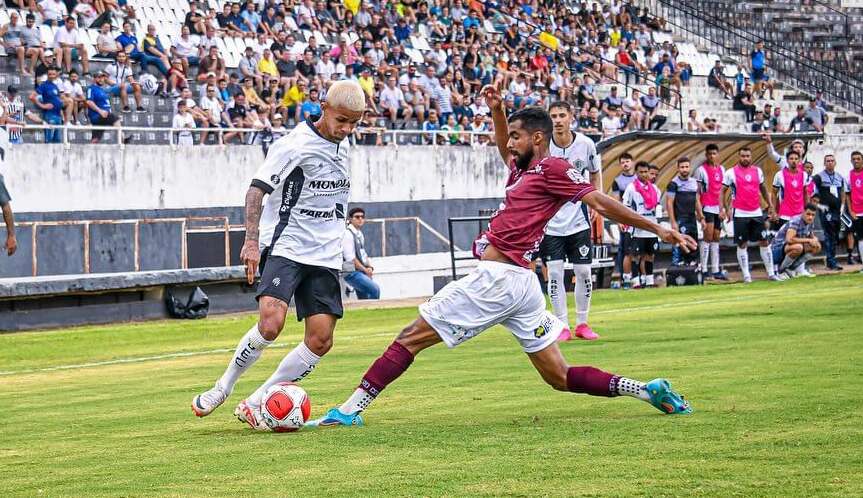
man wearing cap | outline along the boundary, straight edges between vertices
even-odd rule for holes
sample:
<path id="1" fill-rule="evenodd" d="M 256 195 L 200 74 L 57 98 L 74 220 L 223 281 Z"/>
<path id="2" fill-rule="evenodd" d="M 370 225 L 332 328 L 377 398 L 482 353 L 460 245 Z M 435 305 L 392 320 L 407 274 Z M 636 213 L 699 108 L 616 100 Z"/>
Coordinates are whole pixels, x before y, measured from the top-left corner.
<path id="1" fill-rule="evenodd" d="M 819 132 L 823 132 L 828 120 L 828 116 L 825 110 L 817 105 L 817 100 L 813 96 L 809 101 L 809 105 L 804 114 L 808 118 L 811 120 L 812 127 Z"/>
<path id="2" fill-rule="evenodd" d="M 72 67 L 72 61 L 75 59 L 80 59 L 85 77 L 89 75 L 89 57 L 86 49 L 82 41 L 77 28 L 75 19 L 70 16 L 65 19 L 64 26 L 57 30 L 54 37 L 54 48 L 56 52 L 58 66 L 65 66 L 66 72 L 70 71 Z"/>
<path id="3" fill-rule="evenodd" d="M 63 124 L 62 114 L 63 106 L 58 85 L 59 68 L 50 65 L 46 70 L 47 79 L 36 87 L 29 97 L 32 103 L 41 110 L 42 115 L 42 119 L 46 124 L 55 125 L 59 125 Z M 55 128 L 45 130 L 45 143 L 62 143 L 60 130 Z M 46 59 L 48 58 L 46 51 Z"/>
<path id="4" fill-rule="evenodd" d="M 88 118 L 93 126 L 119 126 L 120 122 L 120 118 L 111 113 L 111 108 L 110 97 L 107 91 L 103 88 L 106 84 L 108 75 L 105 71 L 97 71 L 94 81 L 87 89 L 86 100 Z M 101 141 L 105 130 L 93 130 L 91 143 L 95 144 Z"/>
<path id="5" fill-rule="evenodd" d="M 797 114 L 790 123 L 788 132 L 805 132 L 814 131 L 813 121 L 810 117 L 806 115 L 806 108 L 802 105 L 797 105 Z"/>

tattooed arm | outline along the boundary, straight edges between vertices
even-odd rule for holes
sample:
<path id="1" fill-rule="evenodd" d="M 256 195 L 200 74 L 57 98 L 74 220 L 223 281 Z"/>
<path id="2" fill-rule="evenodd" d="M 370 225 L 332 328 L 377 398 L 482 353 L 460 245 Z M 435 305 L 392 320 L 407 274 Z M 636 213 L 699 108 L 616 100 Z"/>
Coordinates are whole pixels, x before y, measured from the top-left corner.
<path id="1" fill-rule="evenodd" d="M 245 241 L 240 254 L 240 259 L 246 267 L 246 275 L 249 285 L 253 284 L 260 260 L 259 239 L 259 224 L 262 211 L 262 202 L 265 192 L 260 188 L 253 185 L 248 189 L 245 200 L 245 226 L 246 230 Z"/>

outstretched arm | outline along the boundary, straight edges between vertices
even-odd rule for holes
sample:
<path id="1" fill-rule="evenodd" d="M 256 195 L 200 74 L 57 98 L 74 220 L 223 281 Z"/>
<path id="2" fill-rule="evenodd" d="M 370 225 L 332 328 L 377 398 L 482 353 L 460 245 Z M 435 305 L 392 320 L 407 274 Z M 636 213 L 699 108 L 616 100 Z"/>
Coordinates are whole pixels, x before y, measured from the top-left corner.
<path id="1" fill-rule="evenodd" d="M 502 82 L 498 81 L 496 85 L 487 85 L 481 90 L 481 94 L 485 97 L 486 102 L 490 109 L 494 125 L 495 139 L 498 150 L 505 164 L 509 165 L 510 159 L 510 154 L 506 146 L 509 136 L 507 119 L 503 103 L 502 90 Z"/>
<path id="2" fill-rule="evenodd" d="M 257 271 L 260 260 L 259 239 L 259 224 L 262 211 L 262 202 L 265 192 L 260 188 L 256 186 L 251 186 L 248 190 L 245 199 L 245 241 L 240 254 L 240 259 L 246 267 L 246 272 L 247 280 L 250 285 L 254 282 L 255 275 Z"/>
<path id="3" fill-rule="evenodd" d="M 593 191 L 584 196 L 581 200 L 602 215 L 616 222 L 649 231 L 656 234 L 663 242 L 677 245 L 686 252 L 697 249 L 697 243 L 691 236 L 681 234 L 674 230 L 669 230 L 654 222 L 649 220 L 607 195 L 597 191 Z"/>

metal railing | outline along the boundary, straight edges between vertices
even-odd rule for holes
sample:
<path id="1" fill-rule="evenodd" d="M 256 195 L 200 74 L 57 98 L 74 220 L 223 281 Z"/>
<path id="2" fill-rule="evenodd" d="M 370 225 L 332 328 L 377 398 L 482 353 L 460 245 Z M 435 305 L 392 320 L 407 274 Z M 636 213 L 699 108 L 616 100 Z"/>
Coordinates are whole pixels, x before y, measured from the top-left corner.
<path id="1" fill-rule="evenodd" d="M 765 39 L 766 33 L 777 32 L 776 27 L 765 25 L 756 33 L 735 25 L 735 20 L 744 17 L 758 17 L 750 12 L 747 16 L 736 15 L 734 20 L 727 18 L 726 13 L 735 11 L 731 2 L 710 1 L 654 0 L 643 0 L 642 4 L 647 5 L 652 15 L 665 21 L 668 25 L 708 42 L 724 55 L 739 58 L 747 53 L 759 41 L 765 41 L 766 49 L 775 55 L 768 63 L 769 67 L 781 75 L 783 80 L 798 89 L 812 94 L 821 90 L 828 99 L 856 113 L 863 113 L 863 83 L 846 72 L 838 71 L 786 47 L 787 43 Z"/>

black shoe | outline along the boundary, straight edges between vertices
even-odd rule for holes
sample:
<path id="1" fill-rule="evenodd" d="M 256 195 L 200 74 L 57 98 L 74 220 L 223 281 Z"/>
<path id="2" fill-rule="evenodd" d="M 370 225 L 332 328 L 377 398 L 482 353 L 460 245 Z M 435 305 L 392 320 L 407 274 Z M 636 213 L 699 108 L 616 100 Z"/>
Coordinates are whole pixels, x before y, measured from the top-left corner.
<path id="1" fill-rule="evenodd" d="M 145 107 L 139 106 L 136 108 L 136 112 L 141 113 L 145 113 L 146 111 Z"/>
<path id="2" fill-rule="evenodd" d="M 131 112 L 131 108 L 129 106 L 125 106 L 122 108 L 122 112 L 125 113 L 129 113 Z"/>

